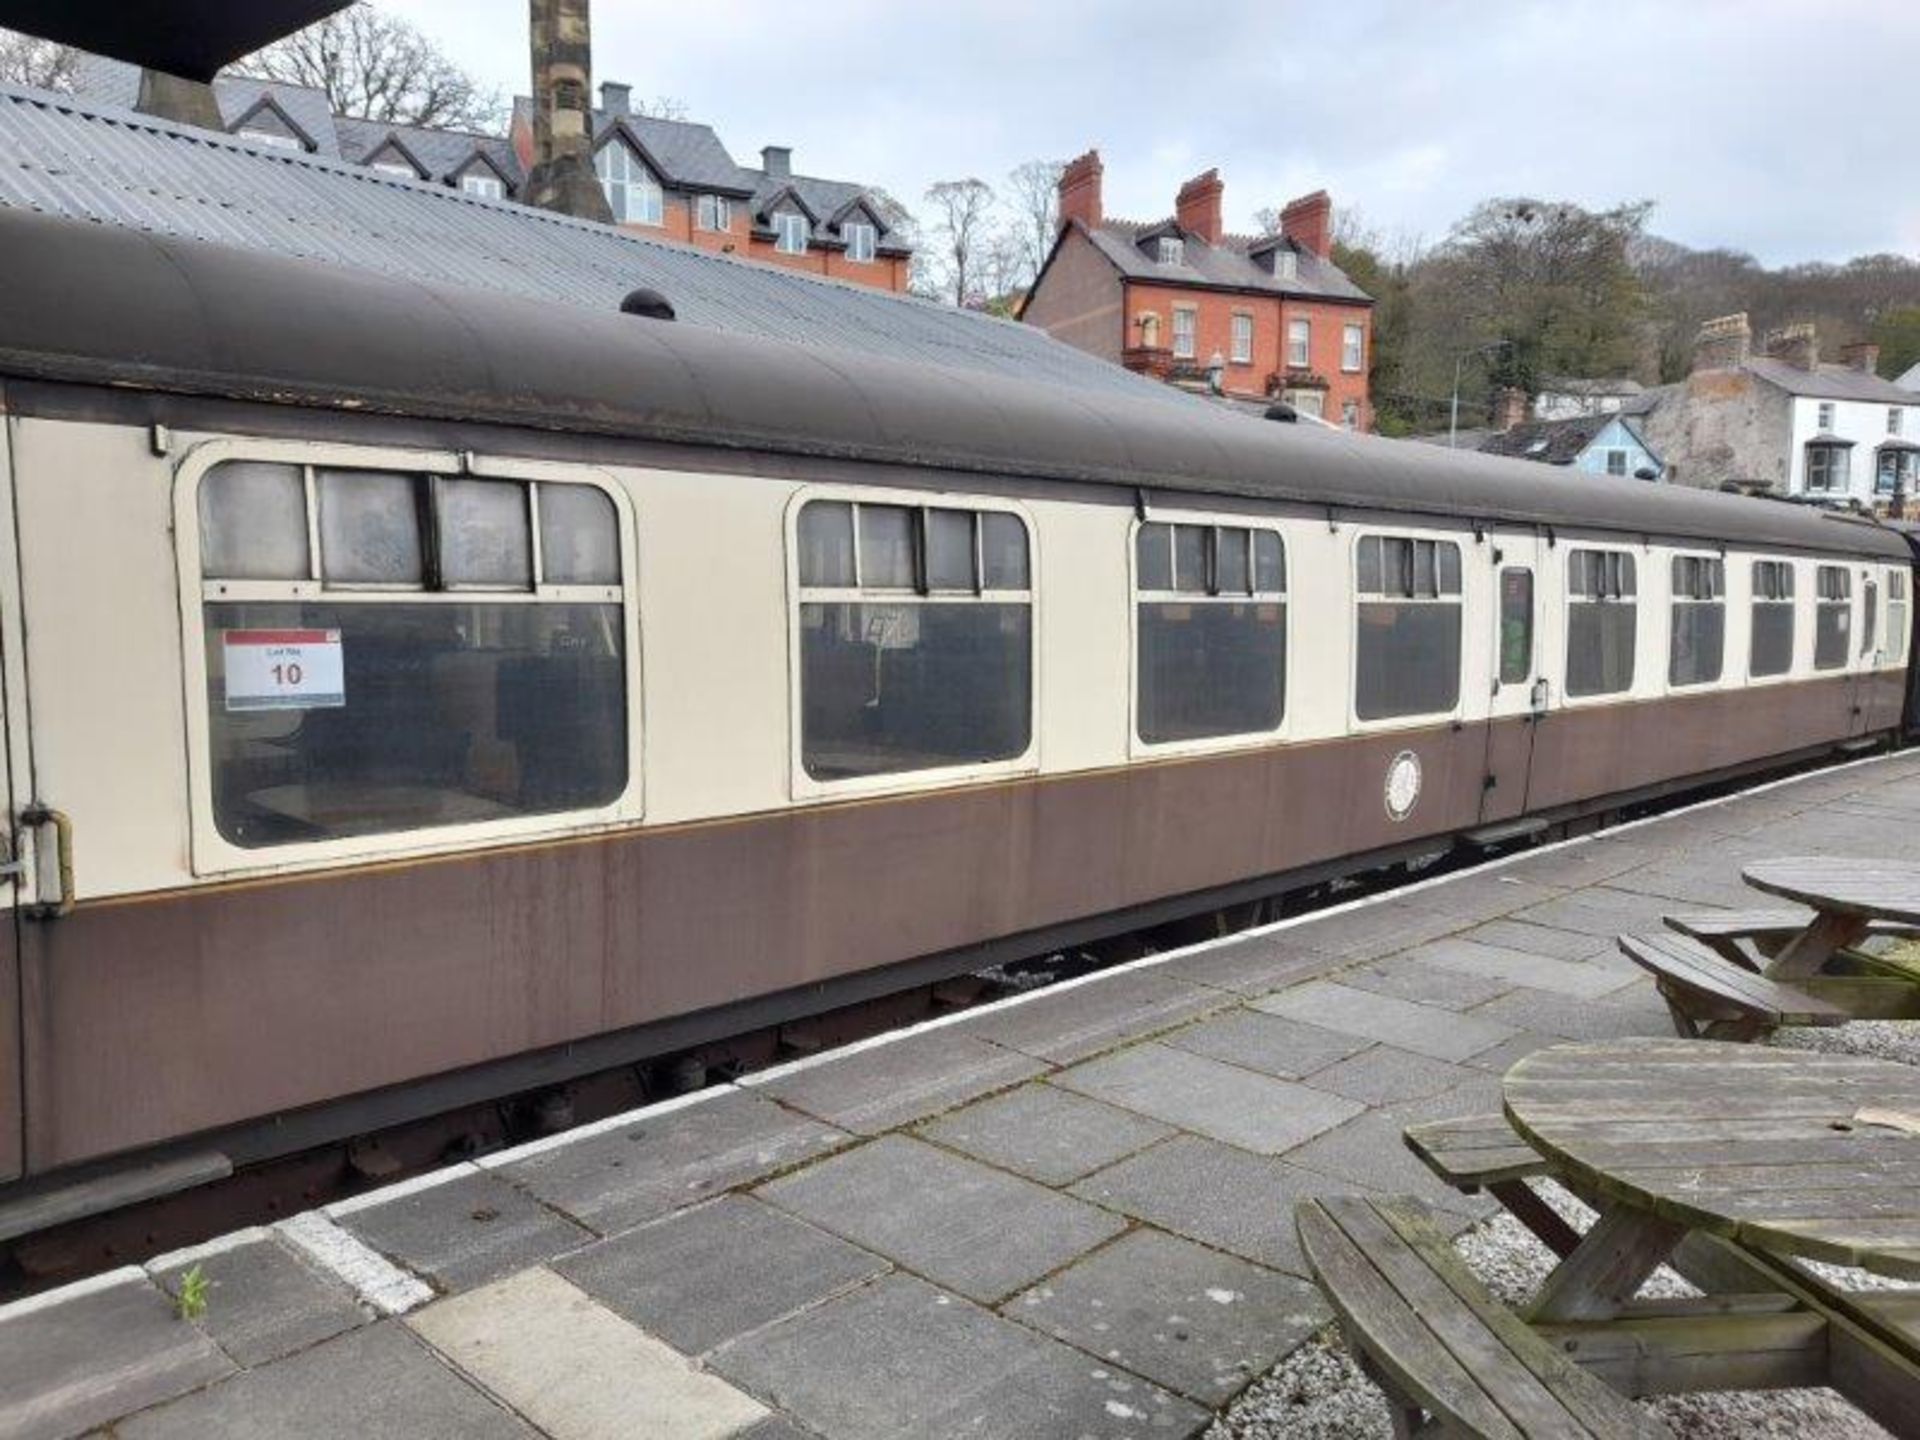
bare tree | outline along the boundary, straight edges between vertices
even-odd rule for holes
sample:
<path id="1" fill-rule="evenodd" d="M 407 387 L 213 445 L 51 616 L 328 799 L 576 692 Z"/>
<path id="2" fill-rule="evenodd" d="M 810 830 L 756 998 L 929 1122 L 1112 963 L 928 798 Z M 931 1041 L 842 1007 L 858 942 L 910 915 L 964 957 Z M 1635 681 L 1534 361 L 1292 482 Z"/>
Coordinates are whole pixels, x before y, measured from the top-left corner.
<path id="1" fill-rule="evenodd" d="M 1006 204 L 1012 213 L 1009 238 L 1023 274 L 1015 278 L 1015 283 L 1024 286 L 1032 283 L 1050 252 L 1059 226 L 1058 187 L 1066 162 L 1036 159 L 1022 163 L 1009 173 Z"/>
<path id="2" fill-rule="evenodd" d="M 79 52 L 71 47 L 12 31 L 0 30 L 0 83 L 65 93 L 72 91 Z"/>
<path id="3" fill-rule="evenodd" d="M 637 116 L 673 121 L 685 121 L 690 109 L 684 100 L 677 97 L 662 95 L 650 99 L 630 98 L 630 111 Z"/>
<path id="4" fill-rule="evenodd" d="M 937 182 L 928 188 L 925 198 L 934 209 L 934 234 L 939 237 L 945 269 L 941 287 L 943 296 L 959 307 L 981 300 L 975 272 L 976 260 L 985 240 L 994 200 L 993 188 L 976 178 Z"/>
<path id="5" fill-rule="evenodd" d="M 233 67 L 237 73 L 323 90 L 336 113 L 380 122 L 481 129 L 497 128 L 503 108 L 499 91 L 484 89 L 409 22 L 358 2 L 246 58 Z"/>

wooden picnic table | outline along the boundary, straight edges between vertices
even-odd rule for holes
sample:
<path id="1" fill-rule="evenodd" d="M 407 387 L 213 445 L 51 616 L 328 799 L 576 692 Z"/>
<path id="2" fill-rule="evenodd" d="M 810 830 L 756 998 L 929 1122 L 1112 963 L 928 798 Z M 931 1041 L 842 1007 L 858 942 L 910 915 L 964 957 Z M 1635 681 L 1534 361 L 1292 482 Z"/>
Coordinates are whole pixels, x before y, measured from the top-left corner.
<path id="1" fill-rule="evenodd" d="M 1772 959 L 1765 973 L 1773 979 L 1790 979 L 1816 976 L 1838 952 L 1862 941 L 1876 921 L 1920 926 L 1920 864 L 1855 857 L 1792 857 L 1753 862 L 1743 869 L 1743 879 L 1754 888 L 1808 906 L 1815 914 L 1805 930 L 1786 944 Z"/>

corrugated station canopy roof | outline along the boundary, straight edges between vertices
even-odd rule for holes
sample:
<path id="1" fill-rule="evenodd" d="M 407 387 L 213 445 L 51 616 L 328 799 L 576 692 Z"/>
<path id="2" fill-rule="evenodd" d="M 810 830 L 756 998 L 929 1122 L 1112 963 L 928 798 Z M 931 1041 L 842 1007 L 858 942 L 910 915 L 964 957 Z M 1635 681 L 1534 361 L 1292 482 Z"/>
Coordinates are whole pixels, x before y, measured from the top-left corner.
<path id="1" fill-rule="evenodd" d="M 154 0 L 137 4 L 119 0 L 0 0 L 0 26 L 193 80 L 208 81 L 226 65 L 342 8 L 349 0 Z"/>
<path id="2" fill-rule="evenodd" d="M 0 212 L 0 256 L 13 302 L 0 308 L 0 373 L 283 403 L 297 403 L 1022 476 L 1076 480 L 1133 488 L 1534 522 L 1768 546 L 1906 554 L 1889 530 L 1774 502 L 1596 476 L 1312 427 L 1250 420 L 1201 403 L 1142 405 L 1130 394 L 1078 390 L 622 315 L 611 307 L 587 311 L 183 239 Z"/>

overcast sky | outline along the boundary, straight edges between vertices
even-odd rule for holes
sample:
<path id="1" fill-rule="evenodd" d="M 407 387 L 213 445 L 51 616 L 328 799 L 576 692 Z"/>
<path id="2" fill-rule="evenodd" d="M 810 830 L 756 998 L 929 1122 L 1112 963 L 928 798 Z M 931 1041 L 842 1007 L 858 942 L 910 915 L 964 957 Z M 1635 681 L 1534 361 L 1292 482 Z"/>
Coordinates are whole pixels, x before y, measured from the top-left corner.
<path id="1" fill-rule="evenodd" d="M 957 0 L 836 0 L 824 5 L 782 0 L 594 0 L 594 79 L 631 82 L 637 95 L 677 97 L 746 164 L 765 143 L 791 144 L 803 172 L 882 185 L 913 207 L 931 181 L 973 175 L 997 184 L 1021 160 L 1102 151 L 1108 213 L 1143 219 L 1168 214 L 1179 182 L 1212 165 L 1222 171 L 1229 228 L 1251 229 L 1253 211 L 1322 186 L 1384 234 L 1436 239 L 1480 197 L 1525 194 L 1602 206 L 1643 198 L 1656 202 L 1651 229 L 1691 245 L 1745 248 L 1770 265 L 1880 251 L 1920 254 L 1920 181 L 1913 158 L 1920 133 L 1920 4 L 1913 0 L 1273 0 Z M 382 0 L 436 38 L 456 60 L 510 94 L 528 88 L 524 0 Z"/>

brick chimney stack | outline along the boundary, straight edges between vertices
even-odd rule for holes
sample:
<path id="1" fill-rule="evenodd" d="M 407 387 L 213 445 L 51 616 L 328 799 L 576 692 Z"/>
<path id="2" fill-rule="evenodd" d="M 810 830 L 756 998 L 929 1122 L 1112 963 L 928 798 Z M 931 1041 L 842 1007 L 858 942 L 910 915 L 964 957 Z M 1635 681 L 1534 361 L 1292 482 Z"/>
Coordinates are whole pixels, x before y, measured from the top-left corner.
<path id="1" fill-rule="evenodd" d="M 1212 245 L 1218 244 L 1222 231 L 1222 200 L 1224 187 L 1217 170 L 1211 168 L 1183 184 L 1176 198 L 1176 220 L 1181 229 Z"/>
<path id="2" fill-rule="evenodd" d="M 591 63 L 589 0 L 529 0 L 529 30 L 532 72 L 534 162 L 525 184 L 525 203 L 576 217 L 611 223 L 612 214 L 591 163 L 592 135 L 589 90 Z"/>
<path id="3" fill-rule="evenodd" d="M 1740 312 L 1704 322 L 1696 337 L 1691 371 L 1695 372 L 1738 368 L 1750 358 L 1751 332 L 1747 313 Z"/>
<path id="4" fill-rule="evenodd" d="M 1103 166 L 1096 148 L 1067 163 L 1058 182 L 1059 218 L 1062 225 L 1076 220 L 1090 229 L 1099 227 L 1103 220 L 1102 187 Z"/>
<path id="5" fill-rule="evenodd" d="M 1494 391 L 1492 426 L 1498 432 L 1504 433 L 1529 421 L 1531 408 L 1530 397 L 1524 389 L 1512 386 L 1503 386 Z"/>
<path id="6" fill-rule="evenodd" d="M 1332 202 L 1326 190 L 1320 190 L 1288 202 L 1281 212 L 1281 234 L 1301 247 L 1323 258 L 1330 255 L 1332 240 Z"/>
<path id="7" fill-rule="evenodd" d="M 1840 352 L 1841 363 L 1858 372 L 1869 375 L 1876 375 L 1880 354 L 1880 345 L 1867 341 L 1855 341 L 1842 346 Z"/>
<path id="8" fill-rule="evenodd" d="M 1812 372 L 1816 367 L 1818 359 L 1817 331 L 1812 323 L 1802 322 L 1776 329 L 1768 333 L 1765 342 L 1765 353 L 1770 358 L 1778 360 L 1804 371 Z"/>

